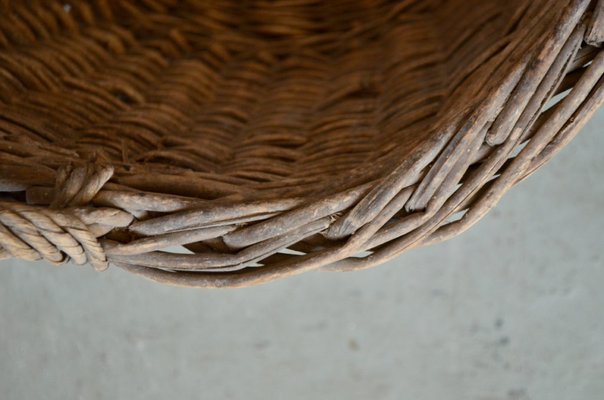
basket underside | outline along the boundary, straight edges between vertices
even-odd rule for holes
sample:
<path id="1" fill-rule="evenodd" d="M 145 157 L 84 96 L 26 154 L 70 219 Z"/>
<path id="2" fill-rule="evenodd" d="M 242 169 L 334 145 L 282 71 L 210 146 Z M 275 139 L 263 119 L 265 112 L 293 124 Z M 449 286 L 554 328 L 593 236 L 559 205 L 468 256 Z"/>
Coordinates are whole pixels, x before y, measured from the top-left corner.
<path id="1" fill-rule="evenodd" d="M 414 246 L 429 244 L 457 235 L 482 217 L 512 185 L 532 173 L 571 139 L 602 101 L 602 1 L 447 0 L 367 1 L 201 1 L 143 0 L 137 1 L 4 2 L 0 18 L 0 200 L 0 257 L 89 263 L 101 270 L 112 264 L 165 283 L 206 287 L 251 285 L 313 269 L 348 270 L 376 265 Z M 168 250 L 183 245 L 186 255 Z"/>

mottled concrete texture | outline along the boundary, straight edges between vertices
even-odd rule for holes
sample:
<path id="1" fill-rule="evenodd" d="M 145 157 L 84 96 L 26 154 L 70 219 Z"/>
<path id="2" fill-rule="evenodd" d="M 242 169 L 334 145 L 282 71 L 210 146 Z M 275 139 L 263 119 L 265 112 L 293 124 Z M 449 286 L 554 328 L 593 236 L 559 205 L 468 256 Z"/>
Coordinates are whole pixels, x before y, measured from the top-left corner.
<path id="1" fill-rule="evenodd" d="M 247 399 L 268 399 L 559 400 L 567 399 L 588 400 L 604 398 L 604 181 L 604 112 L 600 112 L 582 134 L 546 167 L 509 193 L 497 209 L 465 235 L 435 247 L 413 251 L 377 269 L 349 274 L 313 273 L 260 287 L 227 291 L 183 290 L 160 286 L 114 269 L 98 274 L 88 268 L 5 262 L 0 265 L 0 399 Z"/>

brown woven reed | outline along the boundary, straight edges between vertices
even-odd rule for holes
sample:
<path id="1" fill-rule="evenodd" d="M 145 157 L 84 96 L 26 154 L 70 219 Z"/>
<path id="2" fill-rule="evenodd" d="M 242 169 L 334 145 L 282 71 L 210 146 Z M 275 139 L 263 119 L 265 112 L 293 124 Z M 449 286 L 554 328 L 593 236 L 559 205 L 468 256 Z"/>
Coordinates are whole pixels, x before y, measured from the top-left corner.
<path id="1" fill-rule="evenodd" d="M 604 51 L 604 0 L 316 0 L 250 1 L 100 0 L 96 1 L 0 0 L 0 258 L 87 263 L 102 271 L 111 264 L 159 282 L 194 287 L 247 286 L 312 270 L 348 271 L 377 265 L 408 249 L 438 242 L 463 232 L 491 209 L 508 189 L 541 166 L 570 141 L 604 100 Z M 188 249 L 185 254 L 172 251 L 174 246 Z"/>

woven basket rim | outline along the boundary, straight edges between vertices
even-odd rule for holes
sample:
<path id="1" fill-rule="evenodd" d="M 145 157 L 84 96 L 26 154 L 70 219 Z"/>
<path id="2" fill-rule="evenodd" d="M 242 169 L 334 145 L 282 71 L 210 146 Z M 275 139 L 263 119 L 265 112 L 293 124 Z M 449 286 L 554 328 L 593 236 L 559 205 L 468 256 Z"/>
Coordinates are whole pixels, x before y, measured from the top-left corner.
<path id="1" fill-rule="evenodd" d="M 256 29 L 275 46 L 272 53 L 263 47 L 238 61 L 248 69 L 219 70 L 215 92 L 240 97 L 241 104 L 210 103 L 214 114 L 231 124 L 239 123 L 256 134 L 243 141 L 190 142 L 184 135 L 137 134 L 139 148 L 153 144 L 142 159 L 131 161 L 128 146 L 120 154 L 120 129 L 98 124 L 82 144 L 45 138 L 27 144 L 20 140 L 35 129 L 55 136 L 57 119 L 45 115 L 40 103 L 69 90 L 86 98 L 99 115 L 111 115 L 109 108 L 119 109 L 126 126 L 139 127 L 161 123 L 175 130 L 190 116 L 167 102 L 153 103 L 153 97 L 137 100 L 137 91 L 120 83 L 122 101 L 106 97 L 114 89 L 86 86 L 80 78 L 62 78 L 60 85 L 45 93 L 28 88 L 52 86 L 53 69 L 36 71 L 26 63 L 38 59 L 4 32 L 16 32 L 17 22 L 26 11 L 32 26 L 51 17 L 15 6 L 13 20 L 0 20 L 0 44 L 5 46 L 4 86 L 17 85 L 6 77 L 23 79 L 23 101 L 0 101 L 0 230 L 0 258 L 44 259 L 57 264 L 70 260 L 104 270 L 110 263 L 130 272 L 167 284 L 197 287 L 235 287 L 261 283 L 320 268 L 335 271 L 363 269 L 383 263 L 410 248 L 432 244 L 462 233 L 484 216 L 513 185 L 526 178 L 568 143 L 603 102 L 604 55 L 599 47 L 604 40 L 604 0 L 545 0 L 520 6 L 504 18 L 500 1 L 481 4 L 505 29 L 498 40 L 483 43 L 481 34 L 471 31 L 487 27 L 472 21 L 459 21 L 458 45 L 449 59 L 470 54 L 444 86 L 436 79 L 442 72 L 429 53 L 412 69 L 396 59 L 388 71 L 409 80 L 434 80 L 442 85 L 423 89 L 449 95 L 427 103 L 432 113 L 413 128 L 374 139 L 381 147 L 372 150 L 372 159 L 354 155 L 354 149 L 365 149 L 371 139 L 354 140 L 354 135 L 317 131 L 311 141 L 286 128 L 298 120 L 279 120 L 281 131 L 272 132 L 270 117 L 254 125 L 242 117 L 255 80 L 268 66 L 277 65 L 283 80 L 262 85 L 268 106 L 301 108 L 306 91 L 319 94 L 308 78 L 325 73 L 326 66 L 308 61 L 333 51 L 336 30 L 304 38 L 300 32 L 317 28 L 319 22 L 280 12 L 283 19 L 269 24 L 270 9 L 261 8 L 259 23 L 238 29 Z M 327 112 L 352 107 L 351 118 L 363 119 L 367 109 L 376 114 L 374 97 L 387 95 L 390 86 L 367 74 L 363 56 L 373 54 L 371 47 L 353 47 L 375 27 L 370 24 L 338 39 L 357 51 L 333 56 L 351 70 L 343 75 L 344 91 L 323 99 L 322 108 L 309 108 L 317 115 L 324 110 L 328 123 L 341 123 Z M 400 37 L 423 38 L 422 17 L 451 13 L 446 2 L 409 2 L 384 17 L 392 26 L 392 39 L 385 34 L 384 44 L 395 45 Z M 212 85 L 213 70 L 192 59 L 179 61 L 154 88 L 188 106 L 194 98 L 205 94 L 178 82 L 204 78 Z M 113 39 L 91 29 L 93 41 L 106 41 L 107 52 L 123 52 L 120 41 L 137 43 L 136 33 L 114 26 Z M 175 28 L 162 43 L 164 52 L 184 52 L 193 37 L 205 42 L 209 39 Z M 234 173 L 217 173 L 196 169 L 194 162 L 210 163 L 235 147 L 244 154 L 221 167 Z M 171 25 L 178 18 L 158 5 L 151 17 L 140 17 L 135 29 L 146 30 L 147 23 Z M 315 55 L 284 58 L 281 40 L 312 47 Z M 144 64 L 124 63 L 114 74 L 147 74 L 145 66 L 166 61 L 149 57 Z M 94 17 L 64 15 L 60 18 L 112 20 L 116 11 L 108 6 Z M 67 126 L 84 123 L 86 118 L 55 107 Z M 63 57 L 60 50 L 34 37 L 47 52 L 50 61 Z M 214 45 L 209 63 L 228 57 L 228 52 Z M 245 38 L 224 34 L 228 43 L 245 48 Z M 289 171 L 287 162 L 303 157 L 305 168 Z M 87 43 L 76 30 L 63 43 Z M 164 252 L 171 246 L 186 246 L 190 254 Z M 211 136 L 216 128 L 211 123 L 194 126 Z M 212 29 L 220 29 L 220 21 L 209 17 L 203 21 Z M 411 95 L 400 97 L 400 107 L 415 104 Z M 78 101 L 66 97 L 65 104 L 76 109 Z M 87 3 L 75 3 L 74 15 Z M 130 8 L 142 3 L 127 0 Z M 38 120 L 26 119 L 36 111 Z M 408 54 L 422 54 L 419 47 Z M 336 167 L 330 175 L 329 162 Z"/>

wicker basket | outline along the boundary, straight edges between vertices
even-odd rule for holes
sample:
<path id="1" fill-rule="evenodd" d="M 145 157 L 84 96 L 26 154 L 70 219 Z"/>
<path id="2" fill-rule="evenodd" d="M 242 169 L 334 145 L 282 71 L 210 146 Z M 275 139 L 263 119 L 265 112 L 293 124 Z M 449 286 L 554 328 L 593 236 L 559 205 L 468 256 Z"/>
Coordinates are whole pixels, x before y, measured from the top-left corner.
<path id="1" fill-rule="evenodd" d="M 491 209 L 508 189 L 541 166 L 570 141 L 604 100 L 603 80 L 604 0 L 379 0 L 187 1 L 165 0 L 90 1 L 6 0 L 0 2 L 0 258 L 41 259 L 57 264 L 70 260 L 104 270 L 111 264 L 159 282 L 192 287 L 219 287 L 252 285 L 316 269 L 346 272 L 382 263 L 408 249 L 438 242 L 463 232 Z"/>

